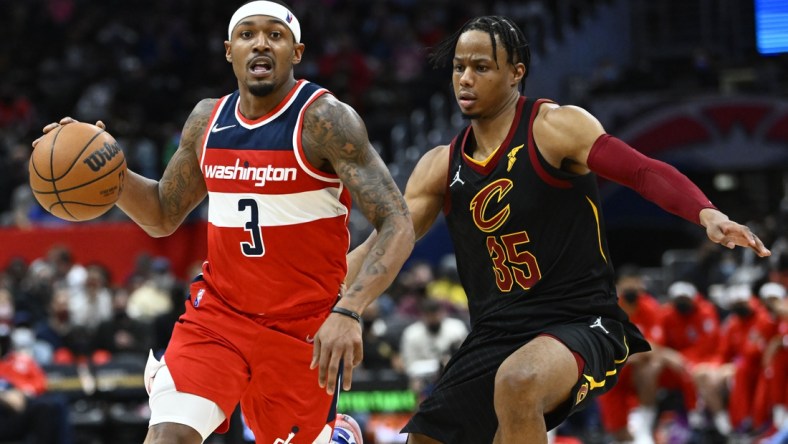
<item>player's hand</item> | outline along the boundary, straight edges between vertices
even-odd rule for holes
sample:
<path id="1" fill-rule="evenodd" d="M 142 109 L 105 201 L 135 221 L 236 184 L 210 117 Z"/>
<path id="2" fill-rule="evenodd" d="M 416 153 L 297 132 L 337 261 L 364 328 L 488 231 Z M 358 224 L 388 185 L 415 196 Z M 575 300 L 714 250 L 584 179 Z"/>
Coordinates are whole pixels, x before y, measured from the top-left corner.
<path id="1" fill-rule="evenodd" d="M 70 117 L 64 117 L 58 122 L 54 122 L 50 123 L 44 127 L 42 131 L 44 135 L 45 135 L 59 126 L 77 122 L 79 121 Z M 102 129 L 107 129 L 103 121 L 99 120 L 94 124 L 98 127 Z M 34 140 L 32 143 L 33 148 L 37 147 L 36 146 L 43 136 Z"/>
<path id="2" fill-rule="evenodd" d="M 311 369 L 318 368 L 318 383 L 330 396 L 335 392 L 340 365 L 344 366 L 342 372 L 343 390 L 351 389 L 353 368 L 361 362 L 363 357 L 361 327 L 360 323 L 352 318 L 339 314 L 331 313 L 315 335 L 313 350 L 313 357 L 310 367 Z"/>
<path id="3" fill-rule="evenodd" d="M 701 223 L 706 229 L 709 239 L 730 249 L 732 249 L 738 246 L 751 248 L 759 257 L 771 256 L 771 252 L 765 247 L 763 243 L 748 227 L 730 220 L 726 215 L 715 209 L 708 208 L 700 211 L 700 219 Z"/>

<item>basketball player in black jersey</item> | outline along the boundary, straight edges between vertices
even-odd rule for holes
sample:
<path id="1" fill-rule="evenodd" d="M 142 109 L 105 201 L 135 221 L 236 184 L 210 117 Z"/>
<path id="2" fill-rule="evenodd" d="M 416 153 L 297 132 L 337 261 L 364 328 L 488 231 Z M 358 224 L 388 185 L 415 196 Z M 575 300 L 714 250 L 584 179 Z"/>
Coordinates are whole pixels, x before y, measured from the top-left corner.
<path id="1" fill-rule="evenodd" d="M 447 365 L 434 391 L 403 430 L 409 433 L 409 443 L 481 444 L 486 443 L 547 443 L 546 432 L 613 386 L 621 368 L 632 354 L 649 350 L 649 344 L 618 306 L 595 173 L 630 187 L 665 209 L 705 228 L 710 239 L 727 247 L 751 247 L 760 257 L 771 254 L 751 231 L 719 212 L 695 185 L 673 167 L 643 156 L 620 140 L 606 134 L 598 120 L 581 108 L 521 96 L 520 89 L 528 72 L 530 53 L 522 33 L 511 20 L 496 15 L 471 19 L 460 30 L 434 49 L 433 58 L 437 65 L 451 59 L 453 87 L 458 105 L 470 122 L 449 145 L 438 146 L 425 154 L 411 174 L 405 193 L 417 236 L 422 237 L 443 210 L 453 240 L 461 280 L 468 296 L 472 328 L 470 335 Z M 360 266 L 355 254 L 364 255 L 373 237 L 349 255 L 349 283 Z"/>

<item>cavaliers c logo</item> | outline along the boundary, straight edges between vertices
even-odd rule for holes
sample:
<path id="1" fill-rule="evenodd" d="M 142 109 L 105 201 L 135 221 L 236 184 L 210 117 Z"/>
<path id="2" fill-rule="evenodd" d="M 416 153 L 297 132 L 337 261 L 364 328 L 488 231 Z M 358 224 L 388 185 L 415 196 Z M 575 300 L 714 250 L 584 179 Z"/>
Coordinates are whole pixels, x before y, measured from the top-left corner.
<path id="1" fill-rule="evenodd" d="M 499 228 L 507 219 L 510 213 L 510 207 L 508 204 L 497 213 L 486 218 L 486 212 L 489 202 L 495 197 L 497 202 L 501 202 L 506 194 L 513 188 L 513 182 L 508 179 L 499 179 L 488 185 L 476 194 L 471 201 L 470 208 L 474 222 L 481 231 L 489 233 Z"/>
<path id="2" fill-rule="evenodd" d="M 585 399 L 587 395 L 589 390 L 589 386 L 588 383 L 583 383 L 581 387 L 579 389 L 577 393 L 576 400 L 575 404 L 577 405 Z"/>

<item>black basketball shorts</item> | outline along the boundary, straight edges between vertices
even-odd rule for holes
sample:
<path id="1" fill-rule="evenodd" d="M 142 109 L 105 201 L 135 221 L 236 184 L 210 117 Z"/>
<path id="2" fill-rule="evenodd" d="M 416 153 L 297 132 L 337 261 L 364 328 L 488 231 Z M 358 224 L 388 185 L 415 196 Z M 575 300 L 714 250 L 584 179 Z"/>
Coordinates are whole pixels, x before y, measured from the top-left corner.
<path id="1" fill-rule="evenodd" d="M 581 410 L 594 398 L 608 391 L 616 383 L 620 370 L 630 354 L 628 341 L 637 344 L 632 353 L 649 349 L 639 332 L 630 324 L 625 324 L 609 318 L 587 317 L 569 323 L 559 324 L 537 331 L 518 333 L 505 332 L 482 328 L 474 329 L 458 351 L 449 362 L 430 396 L 423 401 L 416 413 L 404 428 L 402 432 L 423 434 L 446 444 L 483 444 L 492 442 L 498 425 L 493 402 L 495 375 L 500 364 L 510 355 L 535 337 L 543 334 L 553 336 L 565 344 L 570 350 L 579 354 L 585 361 L 582 373 L 566 401 L 555 410 L 545 415 L 545 422 L 548 430 L 556 427 L 573 412 Z"/>

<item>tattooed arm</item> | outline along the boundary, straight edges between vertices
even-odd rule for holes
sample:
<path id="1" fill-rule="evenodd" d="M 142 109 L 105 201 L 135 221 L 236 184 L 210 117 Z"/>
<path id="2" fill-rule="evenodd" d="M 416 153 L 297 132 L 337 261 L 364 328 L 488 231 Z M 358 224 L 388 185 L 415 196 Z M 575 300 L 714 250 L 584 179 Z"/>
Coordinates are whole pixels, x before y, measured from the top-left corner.
<path id="1" fill-rule="evenodd" d="M 378 234 L 363 262 L 355 280 L 337 305 L 359 313 L 391 284 L 413 248 L 414 236 L 411 219 L 403 198 L 386 167 L 370 143 L 364 123 L 352 108 L 329 95 L 325 95 L 312 104 L 306 112 L 302 138 L 306 156 L 312 164 L 324 171 L 336 173 L 350 192 L 356 205 L 375 228 Z M 356 321 L 346 316 L 332 313 L 316 335 L 312 367 L 319 365 L 319 384 L 333 394 L 340 359 L 344 359 L 344 388 L 349 390 L 352 379 L 352 368 L 361 361 L 361 333 Z"/>
<path id="2" fill-rule="evenodd" d="M 216 99 L 204 99 L 196 106 L 184 125 L 179 146 L 166 168 L 161 179 L 157 181 L 146 178 L 131 171 L 127 174 L 123 191 L 117 204 L 129 217 L 151 236 L 158 237 L 166 236 L 175 231 L 185 218 L 204 198 L 207 192 L 199 164 L 199 154 L 204 133 Z"/>
<path id="3" fill-rule="evenodd" d="M 185 218 L 206 196 L 207 192 L 199 164 L 199 154 L 204 133 L 217 99 L 203 99 L 194 109 L 185 123 L 178 149 L 167 166 L 160 181 L 151 180 L 129 170 L 125 178 L 124 187 L 117 204 L 126 214 L 152 237 L 164 237 L 175 231 Z M 65 125 L 78 121 L 70 117 L 64 117 L 59 122 L 46 125 L 43 129 L 44 135 L 61 125 Z M 105 124 L 99 120 L 95 125 L 105 130 Z M 42 138 L 37 138 L 32 144 L 34 148 Z"/>
<path id="4" fill-rule="evenodd" d="M 347 289 L 346 293 L 338 305 L 361 313 L 367 305 L 388 287 L 411 252 L 414 240 L 413 230 L 408 210 L 401 193 L 394 182 L 387 168 L 369 142 L 365 126 L 361 119 L 352 108 L 328 95 L 315 102 L 307 112 L 302 136 L 305 151 L 310 162 L 324 171 L 336 173 L 350 192 L 356 205 L 379 233 L 377 242 L 372 246 L 352 287 Z"/>

